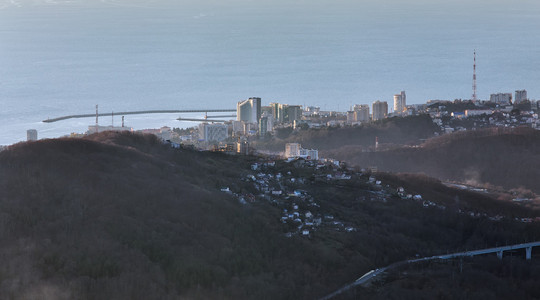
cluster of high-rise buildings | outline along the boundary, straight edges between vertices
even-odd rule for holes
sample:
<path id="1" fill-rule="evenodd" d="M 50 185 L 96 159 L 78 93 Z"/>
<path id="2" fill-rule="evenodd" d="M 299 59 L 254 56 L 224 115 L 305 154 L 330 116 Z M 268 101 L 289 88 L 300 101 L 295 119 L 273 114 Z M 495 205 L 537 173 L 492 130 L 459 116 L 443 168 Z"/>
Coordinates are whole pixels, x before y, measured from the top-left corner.
<path id="1" fill-rule="evenodd" d="M 528 100 L 527 95 L 527 91 L 525 90 L 516 90 L 515 93 L 515 97 L 513 103 L 512 100 L 512 93 L 498 93 L 492 94 L 490 95 L 490 99 L 489 101 L 494 103 L 506 105 L 511 104 L 518 104 Z"/>
<path id="2" fill-rule="evenodd" d="M 347 123 L 353 123 L 357 122 L 361 123 L 371 121 L 375 121 L 383 119 L 389 116 L 389 107 L 387 101 L 382 101 L 378 100 L 372 103 L 372 113 L 370 116 L 370 109 L 368 105 L 362 104 L 358 104 L 353 106 L 351 111 L 347 111 Z M 406 114 L 407 110 L 406 99 L 406 95 L 405 91 L 402 91 L 398 94 L 394 95 L 393 111 L 393 115 L 400 116 Z"/>
<path id="3" fill-rule="evenodd" d="M 229 124 L 213 123 L 203 123 L 199 125 L 199 139 L 202 141 L 209 141 L 218 142 L 226 140 L 230 136 L 239 137 L 257 135 L 264 137 L 268 132 L 272 132 L 276 126 L 287 126 L 292 125 L 295 129 L 302 121 L 303 116 L 310 116 L 319 115 L 321 112 L 319 107 L 306 107 L 304 111 L 303 106 L 273 102 L 266 106 L 262 106 L 260 97 L 252 97 L 237 103 L 237 118 Z M 385 101 L 374 101 L 371 106 L 372 113 L 370 115 L 370 106 L 365 104 L 358 104 L 353 106 L 351 111 L 347 111 L 347 123 L 362 123 L 384 119 L 389 115 L 388 108 L 388 103 Z M 407 111 L 405 90 L 394 96 L 394 115 L 402 115 Z"/>
<path id="4" fill-rule="evenodd" d="M 261 106 L 261 98 L 253 97 L 246 100 L 238 102 L 237 107 L 237 120 L 233 122 L 233 129 L 232 131 L 235 136 L 242 135 L 252 135 L 256 133 L 261 136 L 265 136 L 267 132 L 273 131 L 274 126 L 278 124 L 291 123 L 302 118 L 302 106 L 298 105 L 293 105 L 278 103 L 270 103 L 269 106 Z"/>
<path id="5" fill-rule="evenodd" d="M 393 106 L 389 107 L 389 102 L 377 100 L 370 105 L 364 104 L 356 104 L 347 112 L 344 119 L 342 112 L 322 112 L 319 107 L 303 107 L 299 105 L 295 105 L 273 102 L 267 106 L 263 106 L 259 97 L 253 97 L 237 102 L 237 115 L 236 120 L 224 123 L 203 123 L 199 125 L 199 141 L 216 142 L 226 141 L 229 137 L 244 138 L 252 136 L 264 137 L 276 128 L 292 126 L 294 128 L 301 126 L 317 127 L 322 126 L 333 126 L 341 124 L 347 124 L 352 125 L 381 120 L 391 116 L 402 116 L 413 115 L 420 111 L 426 112 L 428 107 L 435 103 L 447 103 L 451 101 L 435 100 L 429 100 L 427 104 L 407 105 L 406 92 L 402 91 L 393 96 Z M 514 98 L 511 93 L 501 93 L 491 94 L 489 101 L 474 101 L 475 105 L 480 107 L 476 110 L 468 110 L 469 114 L 465 113 L 465 116 L 487 112 L 480 109 L 486 105 L 481 104 L 493 103 L 507 107 L 512 104 L 518 104 L 528 101 L 526 90 L 516 90 Z"/>
<path id="6" fill-rule="evenodd" d="M 276 125 L 287 124 L 291 124 L 302 119 L 303 111 L 302 106 L 278 103 L 270 103 L 269 106 L 261 106 L 261 98 L 257 97 L 253 97 L 237 102 L 237 118 L 228 124 L 210 123 L 203 123 L 199 125 L 199 137 L 201 141 L 211 141 L 218 142 L 223 141 L 230 136 L 238 137 L 255 135 L 264 136 L 269 132 L 272 132 Z"/>

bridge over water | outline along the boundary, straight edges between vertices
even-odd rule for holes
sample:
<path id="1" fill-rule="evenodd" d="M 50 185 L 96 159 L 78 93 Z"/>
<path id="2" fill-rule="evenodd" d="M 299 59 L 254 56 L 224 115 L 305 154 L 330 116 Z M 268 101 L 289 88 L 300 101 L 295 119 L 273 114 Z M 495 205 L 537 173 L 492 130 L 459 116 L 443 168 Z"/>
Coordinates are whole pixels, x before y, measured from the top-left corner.
<path id="1" fill-rule="evenodd" d="M 148 114 L 154 114 L 177 113 L 197 113 L 232 112 L 236 112 L 236 109 L 197 109 L 195 110 L 153 110 L 131 111 L 122 112 L 100 113 L 97 114 L 98 117 L 104 117 L 116 115 L 125 115 Z M 95 114 L 85 114 L 71 115 L 63 116 L 55 118 L 49 118 L 41 122 L 47 123 L 51 123 L 64 120 L 78 118 L 87 118 L 94 117 L 97 115 Z"/>
<path id="2" fill-rule="evenodd" d="M 502 259 L 504 252 L 516 250 L 525 249 L 525 258 L 529 261 L 532 257 L 532 248 L 540 246 L 540 241 L 534 242 L 512 245 L 477 250 L 461 252 L 450 254 L 433 256 L 397 262 L 385 267 L 378 269 L 369 271 L 355 281 L 324 297 L 320 300 L 328 300 L 356 286 L 364 284 L 375 278 L 378 275 L 390 270 L 407 264 L 420 262 L 434 260 L 443 260 L 461 257 L 471 257 L 480 255 L 496 253 L 498 258 Z"/>

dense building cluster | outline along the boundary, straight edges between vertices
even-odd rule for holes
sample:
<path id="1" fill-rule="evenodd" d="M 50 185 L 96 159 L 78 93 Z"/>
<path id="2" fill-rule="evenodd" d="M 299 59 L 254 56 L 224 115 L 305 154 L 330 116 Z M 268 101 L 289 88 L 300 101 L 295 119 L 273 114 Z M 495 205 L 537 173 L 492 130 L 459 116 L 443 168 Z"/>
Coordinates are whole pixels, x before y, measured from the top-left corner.
<path id="1" fill-rule="evenodd" d="M 527 98 L 527 90 L 517 90 L 514 97 L 509 93 L 492 94 L 489 100 L 430 100 L 423 104 L 407 105 L 406 92 L 402 91 L 393 97 L 393 104 L 390 112 L 388 102 L 379 100 L 373 102 L 371 106 L 366 104 L 354 104 L 348 112 L 330 111 L 322 111 L 320 107 L 296 105 L 272 102 L 267 106 L 262 105 L 262 98 L 253 97 L 237 102 L 236 120 L 213 122 L 208 119 L 197 127 L 172 133 L 170 139 L 176 143 L 190 145 L 196 148 L 233 153 L 250 153 L 250 142 L 272 138 L 279 131 L 284 129 L 293 130 L 342 126 L 357 126 L 394 117 L 403 117 L 424 114 L 429 115 L 440 128 L 437 134 L 491 127 L 512 127 L 526 126 L 534 128 L 540 128 L 538 116 L 538 102 Z M 289 159 L 295 158 L 318 159 L 318 150 L 304 149 L 298 143 L 288 143 L 284 149 L 283 156 Z"/>
<path id="2" fill-rule="evenodd" d="M 429 114 L 433 121 L 441 130 L 435 134 L 451 133 L 455 131 L 474 130 L 479 128 L 498 127 L 512 128 L 522 126 L 540 128 L 540 122 L 538 118 L 539 101 L 529 99 L 526 90 L 516 90 L 514 98 L 512 93 L 493 93 L 488 100 L 429 100 L 424 104 L 407 104 L 406 91 L 393 95 L 393 105 L 389 105 L 387 101 L 376 100 L 371 105 L 363 104 L 354 104 L 347 112 L 325 111 L 318 107 L 272 102 L 267 106 L 263 106 L 261 97 L 251 97 L 237 103 L 235 120 L 226 121 L 212 119 L 219 116 L 206 116 L 198 127 L 183 129 L 164 127 L 157 129 L 145 129 L 140 132 L 155 134 L 163 140 L 195 148 L 232 153 L 251 153 L 250 142 L 276 137 L 276 132 L 284 129 L 293 130 L 301 130 L 311 128 L 358 126 L 372 122 L 378 122 L 387 118 Z M 303 158 L 318 159 L 317 150 L 303 149 L 298 145 L 293 152 L 293 143 L 284 152 L 285 158 Z M 130 127 L 125 125 L 122 117 L 122 126 L 89 126 L 88 134 L 104 131 L 135 131 Z M 32 129 L 28 131 L 28 140 L 37 140 L 37 131 Z"/>

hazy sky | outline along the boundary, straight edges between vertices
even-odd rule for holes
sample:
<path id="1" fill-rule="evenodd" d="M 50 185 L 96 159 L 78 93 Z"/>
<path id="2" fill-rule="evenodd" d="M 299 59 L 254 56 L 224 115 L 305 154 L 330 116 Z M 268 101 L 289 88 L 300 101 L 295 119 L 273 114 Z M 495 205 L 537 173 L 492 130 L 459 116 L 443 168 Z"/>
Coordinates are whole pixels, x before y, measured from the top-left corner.
<path id="1" fill-rule="evenodd" d="M 377 1 L 301 0 L 254 1 L 242 0 L 226 1 L 74 0 L 68 1 L 0 0 L 0 69 L 0 80 L 8 90 L 7 97 L 14 97 L 20 88 L 29 91 L 33 88 L 72 98 L 77 89 L 96 98 L 115 99 L 142 96 L 140 90 L 134 95 L 121 89 L 146 84 L 148 89 L 166 91 L 165 100 L 177 87 L 176 97 L 200 97 L 200 101 L 220 94 L 233 102 L 240 98 L 259 95 L 264 99 L 332 106 L 336 103 L 342 107 L 359 102 L 370 103 L 376 99 L 390 100 L 394 93 L 406 89 L 411 103 L 420 103 L 430 99 L 466 98 L 471 97 L 472 51 L 478 49 L 478 87 L 480 97 L 486 99 L 492 93 L 526 88 L 532 97 L 539 98 L 540 40 L 540 0 L 499 1 L 381 0 Z M 55 80 L 73 79 L 78 87 L 71 89 L 60 84 L 55 88 Z M 213 88 L 208 82 L 220 82 L 226 86 L 235 88 L 236 93 L 217 85 Z M 95 89 L 104 84 L 106 91 Z M 12 78 L 20 71 L 19 79 Z M 206 93 L 200 94 L 203 85 Z"/>

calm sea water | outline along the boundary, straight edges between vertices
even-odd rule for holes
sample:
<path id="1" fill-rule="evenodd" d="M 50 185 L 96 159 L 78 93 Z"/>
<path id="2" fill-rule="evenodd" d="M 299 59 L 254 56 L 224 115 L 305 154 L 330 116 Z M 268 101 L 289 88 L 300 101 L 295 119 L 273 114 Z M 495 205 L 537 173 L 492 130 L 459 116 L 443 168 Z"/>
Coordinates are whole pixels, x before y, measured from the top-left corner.
<path id="1" fill-rule="evenodd" d="M 9 144 L 26 139 L 26 129 L 36 128 L 40 138 L 85 131 L 95 121 L 91 118 L 44 124 L 40 120 L 70 114 L 93 113 L 97 103 L 101 112 L 156 109 L 235 108 L 237 101 L 253 96 L 263 97 L 263 105 L 274 101 L 294 104 L 319 106 L 324 109 L 344 111 L 354 104 L 369 104 L 376 100 L 392 101 L 393 94 L 406 90 L 408 103 L 422 103 L 429 99 L 471 98 L 473 49 L 478 53 L 478 90 L 480 98 L 487 99 L 490 93 L 527 89 L 530 98 L 540 99 L 540 4 L 536 1 L 521 0 L 515 1 L 406 1 L 388 0 L 374 1 L 304 0 L 244 1 L 88 0 L 57 1 L 23 0 L 0 0 L 0 144 Z M 136 129 L 155 128 L 163 125 L 182 127 L 195 125 L 175 121 L 178 115 L 126 116 L 126 124 Z M 101 118 L 101 125 L 111 124 L 110 118 Z"/>

